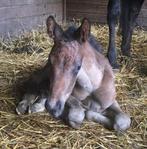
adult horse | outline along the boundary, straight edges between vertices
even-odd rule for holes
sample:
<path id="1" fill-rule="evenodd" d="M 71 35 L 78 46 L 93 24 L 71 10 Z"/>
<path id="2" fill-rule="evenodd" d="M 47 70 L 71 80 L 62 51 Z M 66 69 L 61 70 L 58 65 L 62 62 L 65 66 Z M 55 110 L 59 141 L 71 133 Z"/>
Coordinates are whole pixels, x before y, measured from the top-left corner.
<path id="1" fill-rule="evenodd" d="M 31 104 L 30 112 L 42 111 L 42 109 L 46 108 L 48 112 L 52 114 L 54 117 L 59 118 L 60 116 L 64 117 L 65 106 L 67 102 L 69 112 L 67 114 L 68 120 L 70 125 L 75 128 L 79 127 L 85 117 L 89 120 L 95 121 L 104 125 L 109 128 L 113 128 L 117 131 L 125 130 L 130 127 L 130 117 L 122 111 L 116 99 L 116 94 L 114 81 L 114 77 L 112 69 L 107 59 L 95 48 L 91 44 L 89 40 L 90 36 L 90 24 L 87 19 L 83 19 L 81 26 L 77 29 L 72 30 L 72 32 L 66 31 L 64 32 L 60 26 L 56 22 L 51 15 L 47 20 L 47 31 L 50 37 L 54 39 L 54 44 L 50 54 L 49 55 L 48 62 L 43 71 L 42 70 L 43 75 L 38 75 L 39 79 L 38 87 L 43 82 L 50 84 L 46 86 L 48 91 L 48 95 L 40 98 L 35 104 Z M 30 92 L 25 94 L 23 101 L 21 101 L 16 109 L 17 113 L 21 113 L 22 109 L 27 109 L 31 102 L 33 97 Z M 35 79 L 35 84 L 38 80 L 38 79 Z M 41 77 L 43 79 L 40 81 Z"/>
<path id="2" fill-rule="evenodd" d="M 108 56 L 109 61 L 113 68 L 118 68 L 118 65 L 116 61 L 116 56 L 115 37 L 115 26 L 118 20 L 120 21 L 120 25 L 122 37 L 121 50 L 123 55 L 128 56 L 130 56 L 130 50 L 131 44 L 132 34 L 136 21 L 138 15 L 141 9 L 142 3 L 143 5 L 144 0 L 109 0 L 108 4 L 107 19 L 109 27 L 109 44 L 107 56 Z"/>

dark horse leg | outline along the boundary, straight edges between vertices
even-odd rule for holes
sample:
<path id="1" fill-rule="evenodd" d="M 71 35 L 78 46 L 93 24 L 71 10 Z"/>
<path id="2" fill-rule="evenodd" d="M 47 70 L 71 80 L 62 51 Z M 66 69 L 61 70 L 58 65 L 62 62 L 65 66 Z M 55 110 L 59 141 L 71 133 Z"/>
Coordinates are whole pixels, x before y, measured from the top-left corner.
<path id="1" fill-rule="evenodd" d="M 121 7 L 122 5 L 121 11 L 122 9 L 121 14 L 121 19 L 122 35 L 122 42 L 121 46 L 122 54 L 128 56 L 130 56 L 130 50 L 132 37 L 132 33 L 135 26 L 136 20 L 141 9 L 142 3 L 143 5 L 144 0 L 122 0 L 121 3 L 122 3 Z"/>
<path id="2" fill-rule="evenodd" d="M 108 6 L 107 9 L 108 9 L 107 14 L 107 20 L 109 28 L 109 42 L 108 53 L 107 55 L 110 63 L 113 68 L 118 68 L 118 64 L 116 62 L 116 54 L 115 39 L 115 26 L 119 18 L 120 14 L 121 7 L 120 6 L 120 0 L 109 0 Z"/>

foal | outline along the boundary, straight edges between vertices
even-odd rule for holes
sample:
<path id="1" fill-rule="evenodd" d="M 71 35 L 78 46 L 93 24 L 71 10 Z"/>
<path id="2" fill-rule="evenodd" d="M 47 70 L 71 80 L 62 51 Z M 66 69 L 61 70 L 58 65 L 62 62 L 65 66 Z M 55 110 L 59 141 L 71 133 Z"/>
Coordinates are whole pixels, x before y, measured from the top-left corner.
<path id="1" fill-rule="evenodd" d="M 117 102 L 115 98 L 116 96 L 114 81 L 114 77 L 112 69 L 107 59 L 95 49 L 91 45 L 89 41 L 90 35 L 90 24 L 87 19 L 83 19 L 81 26 L 73 32 L 69 38 L 66 34 L 56 22 L 51 15 L 47 20 L 47 30 L 49 35 L 54 41 L 54 45 L 50 54 L 47 65 L 48 70 L 47 74 L 49 82 L 48 97 L 44 98 L 40 98 L 39 102 L 33 104 L 28 104 L 29 107 L 31 105 L 30 112 L 34 112 L 33 107 L 35 110 L 35 112 L 40 111 L 46 108 L 48 112 L 52 114 L 55 118 L 62 117 L 62 118 L 66 116 L 66 118 L 72 127 L 77 128 L 81 125 L 85 117 L 89 120 L 97 122 L 102 124 L 109 128 L 113 128 L 117 131 L 121 131 L 125 130 L 130 127 L 131 122 L 129 116 L 123 113 Z M 18 105 L 16 112 L 21 113 L 20 110 L 24 102 L 28 102 L 26 98 Z M 68 112 L 67 115 L 64 115 L 66 108 L 68 108 Z M 39 106 L 44 108 L 39 110 Z M 30 96 L 28 99 L 30 100 Z"/>

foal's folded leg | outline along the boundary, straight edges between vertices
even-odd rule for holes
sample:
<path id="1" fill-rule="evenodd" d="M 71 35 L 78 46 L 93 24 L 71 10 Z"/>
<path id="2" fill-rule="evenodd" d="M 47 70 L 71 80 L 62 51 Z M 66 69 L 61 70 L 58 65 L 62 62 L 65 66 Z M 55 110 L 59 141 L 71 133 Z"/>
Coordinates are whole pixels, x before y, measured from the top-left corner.
<path id="1" fill-rule="evenodd" d="M 32 94 L 26 94 L 23 96 L 23 100 L 19 102 L 19 103 L 16 108 L 16 111 L 18 115 L 23 114 L 24 114 L 28 111 L 28 107 L 35 102 L 35 100 L 37 96 L 38 95 Z"/>
<path id="2" fill-rule="evenodd" d="M 89 121 L 93 121 L 98 123 L 104 125 L 105 127 L 110 129 L 112 127 L 112 123 L 110 119 L 102 114 L 103 113 L 99 113 L 91 110 L 86 111 L 86 112 L 85 116 L 86 114 L 86 119 Z"/>
<path id="3" fill-rule="evenodd" d="M 114 101 L 114 102 L 106 111 L 108 112 L 106 112 L 109 118 L 110 118 L 113 123 L 113 129 L 117 131 L 117 132 L 121 132 L 126 130 L 130 127 L 131 123 L 131 121 L 130 116 L 123 112 L 120 107 L 118 103 L 116 102 L 118 101 Z"/>
<path id="4" fill-rule="evenodd" d="M 68 110 L 68 122 L 70 126 L 76 129 L 78 129 L 81 125 L 85 117 L 85 110 L 81 105 L 81 101 L 80 101 L 74 97 L 73 96 L 69 96 L 71 97 L 67 100 L 67 103 L 66 103 L 69 109 Z"/>
<path id="5" fill-rule="evenodd" d="M 47 99 L 48 98 L 42 98 L 38 99 L 35 103 L 29 105 L 28 113 L 32 113 L 43 112 L 45 111 L 45 103 Z"/>
<path id="6" fill-rule="evenodd" d="M 41 112 L 45 111 L 45 106 L 46 98 L 41 98 L 36 95 L 32 94 L 25 94 L 22 101 L 20 102 L 19 103 L 17 107 L 16 108 L 16 109 L 17 114 L 21 115 L 20 114 L 30 113 L 34 113 Z"/>
<path id="7" fill-rule="evenodd" d="M 86 111 L 86 118 L 87 120 L 96 122 L 103 125 L 107 128 L 109 129 L 113 129 L 118 132 L 122 132 L 126 130 L 130 127 L 131 121 L 130 117 L 121 110 L 116 100 L 109 108 L 105 110 L 101 113 L 96 112 L 91 110 Z"/>
<path id="8" fill-rule="evenodd" d="M 92 98 L 92 96 L 89 96 L 85 99 L 87 100 L 82 101 L 83 106 L 87 108 L 86 109 L 85 116 L 88 121 L 93 121 L 103 125 L 108 128 L 110 127 L 111 123 L 112 122 L 108 119 L 110 118 L 108 118 L 102 114 L 101 107 L 99 103 Z"/>
<path id="9" fill-rule="evenodd" d="M 34 71 L 34 72 L 30 77 L 25 83 L 26 92 L 23 97 L 22 99 L 17 106 L 16 109 L 17 114 L 24 114 L 28 112 L 32 113 L 37 112 L 43 111 L 44 109 L 44 105 L 45 99 L 43 98 L 44 99 L 39 98 L 47 93 L 46 92 L 48 87 L 48 67 L 47 63 L 44 67 L 39 70 Z M 28 110 L 29 108 L 29 112 Z"/>
<path id="10" fill-rule="evenodd" d="M 100 104 L 102 111 L 98 112 L 101 113 L 106 117 L 108 118 L 110 122 L 110 127 L 112 124 L 112 128 L 116 130 L 117 131 L 124 131 L 130 127 L 130 125 L 131 121 L 129 116 L 123 112 L 119 106 L 119 105 L 115 99 L 116 98 L 116 94 L 114 80 L 114 76 L 112 71 L 109 65 L 106 65 L 106 67 L 104 73 L 103 79 L 101 85 L 98 89 L 93 92 L 93 98 Z M 106 120 L 104 119 L 103 119 L 102 120 Z M 105 121 L 104 122 L 105 125 Z"/>

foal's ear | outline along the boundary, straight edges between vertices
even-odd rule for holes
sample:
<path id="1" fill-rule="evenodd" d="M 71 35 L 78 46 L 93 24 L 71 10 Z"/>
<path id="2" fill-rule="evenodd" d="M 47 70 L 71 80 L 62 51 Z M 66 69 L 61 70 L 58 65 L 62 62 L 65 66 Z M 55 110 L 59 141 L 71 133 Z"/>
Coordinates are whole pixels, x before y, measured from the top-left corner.
<path id="1" fill-rule="evenodd" d="M 56 41 L 61 41 L 62 40 L 63 32 L 62 28 L 57 24 L 53 16 L 49 16 L 47 19 L 46 24 L 47 28 L 47 32 L 50 38 L 54 39 L 54 43 Z"/>
<path id="2" fill-rule="evenodd" d="M 82 21 L 81 25 L 78 30 L 79 30 L 80 41 L 83 42 L 87 41 L 90 34 L 91 25 L 89 20 L 86 18 L 85 17 Z"/>

